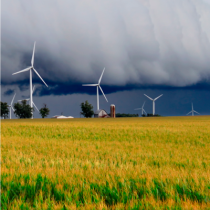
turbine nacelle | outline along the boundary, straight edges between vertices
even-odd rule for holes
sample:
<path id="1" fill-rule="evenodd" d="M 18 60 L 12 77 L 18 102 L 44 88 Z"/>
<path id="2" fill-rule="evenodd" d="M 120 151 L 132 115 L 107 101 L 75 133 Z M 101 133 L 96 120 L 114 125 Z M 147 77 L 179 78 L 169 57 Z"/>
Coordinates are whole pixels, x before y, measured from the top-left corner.
<path id="1" fill-rule="evenodd" d="M 133 109 L 136 110 L 142 110 L 142 115 L 145 113 L 147 115 L 146 111 L 144 109 L 145 101 L 141 108 Z"/>
<path id="2" fill-rule="evenodd" d="M 155 115 L 155 101 L 163 95 L 164 94 L 162 94 L 154 99 L 153 99 L 145 94 L 144 94 L 146 97 L 153 101 L 153 115 Z"/>
<path id="3" fill-rule="evenodd" d="M 100 77 L 98 81 L 98 84 L 85 84 L 81 86 L 96 86 L 97 88 L 97 110 L 99 110 L 99 98 L 98 87 L 100 89 L 106 101 L 108 102 L 108 101 L 100 85 L 101 81 L 102 78 L 105 70 L 105 68 L 104 68 Z"/>
<path id="4" fill-rule="evenodd" d="M 145 94 L 144 94 L 146 97 L 153 101 L 155 101 L 163 95 L 164 94 L 162 94 L 154 99 L 153 99 Z"/>
<path id="5" fill-rule="evenodd" d="M 11 109 L 12 109 L 14 113 L 14 109 L 12 105 L 15 97 L 16 93 L 15 93 L 12 100 L 10 105 L 7 106 L 10 108 L 10 120 L 11 118 Z"/>
<path id="6" fill-rule="evenodd" d="M 35 48 L 36 42 L 34 42 L 33 53 L 32 52 L 31 66 L 26 68 L 22 70 L 12 74 L 13 75 L 24 72 L 29 71 L 30 71 L 30 104 L 31 108 L 33 108 L 33 104 L 34 105 L 37 110 L 38 110 L 34 103 L 33 103 L 32 96 L 33 92 L 32 87 L 32 69 L 42 81 L 47 87 L 48 87 L 48 86 L 39 74 L 34 67 L 34 60 Z M 32 119 L 33 117 L 33 112 L 32 114 Z"/>
<path id="7" fill-rule="evenodd" d="M 199 113 L 193 109 L 193 102 L 192 104 L 192 111 L 191 111 L 187 114 L 185 115 L 189 115 L 191 112 L 193 117 L 194 115 L 194 113 L 199 114 L 201 113 Z"/>
<path id="8" fill-rule="evenodd" d="M 48 86 L 39 74 L 35 69 L 33 65 L 34 65 L 34 61 L 35 47 L 36 42 L 34 42 L 34 46 L 32 56 L 31 62 L 31 66 L 26 68 L 22 70 L 12 74 L 13 75 L 24 72 L 31 70 L 33 70 L 42 81 L 47 87 L 48 87 Z"/>
<path id="9" fill-rule="evenodd" d="M 42 81 L 44 83 L 48 88 L 48 86 L 39 74 L 35 69 L 33 66 L 31 66 L 25 69 L 12 74 L 13 75 L 24 72 L 31 70 L 33 70 Z"/>

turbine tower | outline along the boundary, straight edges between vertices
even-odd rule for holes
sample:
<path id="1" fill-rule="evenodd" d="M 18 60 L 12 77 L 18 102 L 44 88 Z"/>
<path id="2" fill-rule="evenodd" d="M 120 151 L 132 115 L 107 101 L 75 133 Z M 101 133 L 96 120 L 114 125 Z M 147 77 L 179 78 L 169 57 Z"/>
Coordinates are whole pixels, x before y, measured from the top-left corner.
<path id="1" fill-rule="evenodd" d="M 103 74 L 105 70 L 105 68 L 104 68 L 100 77 L 98 81 L 98 84 L 85 84 L 82 86 L 96 86 L 97 88 L 97 110 L 99 110 L 99 89 L 100 89 L 103 95 L 107 102 L 108 102 L 108 101 L 100 85 Z"/>
<path id="2" fill-rule="evenodd" d="M 192 104 L 192 111 L 191 111 L 187 114 L 188 116 L 191 112 L 193 117 L 194 115 L 194 113 L 201 114 L 197 112 L 193 109 L 193 102 Z"/>
<path id="3" fill-rule="evenodd" d="M 144 109 L 145 101 L 143 105 L 141 108 L 133 109 L 136 110 L 142 110 L 142 115 L 145 113 L 147 115 L 146 111 Z"/>
<path id="4" fill-rule="evenodd" d="M 34 102 L 32 100 L 33 106 L 37 109 L 38 113 L 39 111 Z M 29 97 L 28 99 L 18 100 L 19 101 L 25 101 L 23 100 L 28 101 L 31 99 Z M 35 89 L 35 85 L 33 87 L 32 94 L 32 96 Z"/>
<path id="5" fill-rule="evenodd" d="M 16 93 L 15 94 L 15 95 L 14 95 L 10 105 L 9 104 L 10 114 L 10 118 L 11 120 L 11 115 L 12 109 L 14 113 L 14 108 L 12 106 L 14 100 Z"/>
<path id="6" fill-rule="evenodd" d="M 153 115 L 155 115 L 155 101 L 163 95 L 164 94 L 162 94 L 156 98 L 154 99 L 151 98 L 145 94 L 144 94 L 146 97 L 153 101 Z"/>
<path id="7" fill-rule="evenodd" d="M 31 62 L 31 66 L 29 67 L 27 67 L 27 68 L 12 74 L 13 75 L 24 72 L 29 71 L 30 71 L 30 104 L 31 108 L 33 108 L 33 104 L 32 93 L 33 93 L 32 86 L 32 70 L 34 71 L 46 86 L 48 87 L 48 86 L 36 70 L 35 71 L 34 64 L 34 60 L 35 46 L 36 42 L 34 42 L 34 46 L 32 56 Z M 33 119 L 33 112 L 32 115 L 31 119 Z"/>

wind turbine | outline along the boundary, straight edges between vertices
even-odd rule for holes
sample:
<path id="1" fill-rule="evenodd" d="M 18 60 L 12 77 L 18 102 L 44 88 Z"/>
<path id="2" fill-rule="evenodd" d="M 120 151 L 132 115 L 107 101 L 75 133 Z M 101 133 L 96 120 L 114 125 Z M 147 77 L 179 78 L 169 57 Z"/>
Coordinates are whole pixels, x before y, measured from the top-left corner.
<path id="1" fill-rule="evenodd" d="M 194 116 L 194 112 L 198 114 L 201 114 L 197 112 L 193 109 L 193 102 L 192 104 L 192 111 L 191 111 L 187 114 L 188 116 L 191 112 L 193 117 Z"/>
<path id="2" fill-rule="evenodd" d="M 155 101 L 163 95 L 164 94 L 162 94 L 156 98 L 154 99 L 151 98 L 145 94 L 144 94 L 146 97 L 153 101 L 153 115 L 155 115 Z"/>
<path id="3" fill-rule="evenodd" d="M 99 87 L 103 95 L 107 102 L 108 102 L 108 101 L 100 85 L 103 74 L 105 70 L 105 68 L 104 68 L 100 77 L 98 81 L 98 84 L 86 84 L 82 86 L 96 86 L 97 88 L 97 110 L 99 110 Z"/>
<path id="4" fill-rule="evenodd" d="M 137 110 L 142 110 L 142 115 L 145 113 L 147 115 L 146 111 L 144 109 L 145 101 L 143 105 L 141 108 L 134 109 Z"/>
<path id="5" fill-rule="evenodd" d="M 9 104 L 10 114 L 10 118 L 11 120 L 11 115 L 12 109 L 14 113 L 14 108 L 12 106 L 16 93 L 15 94 L 12 100 L 10 106 Z"/>
<path id="6" fill-rule="evenodd" d="M 34 102 L 33 104 L 32 95 L 33 91 L 32 90 L 32 70 L 34 71 L 46 86 L 48 87 L 48 86 L 36 70 L 35 71 L 34 64 L 34 60 L 35 46 L 36 42 L 34 42 L 34 46 L 32 56 L 31 62 L 31 66 L 29 67 L 27 67 L 27 68 L 12 74 L 13 75 L 24 72 L 29 71 L 30 71 L 30 105 L 32 109 L 34 104 Z M 33 112 L 32 115 L 31 119 L 33 119 Z"/>
<path id="7" fill-rule="evenodd" d="M 33 106 L 37 109 L 38 113 L 39 111 L 34 102 L 32 100 Z M 29 101 L 30 99 L 29 97 L 28 99 L 18 100 L 19 101 L 24 101 L 22 100 Z M 35 89 L 35 85 L 33 87 L 32 94 L 32 96 Z"/>

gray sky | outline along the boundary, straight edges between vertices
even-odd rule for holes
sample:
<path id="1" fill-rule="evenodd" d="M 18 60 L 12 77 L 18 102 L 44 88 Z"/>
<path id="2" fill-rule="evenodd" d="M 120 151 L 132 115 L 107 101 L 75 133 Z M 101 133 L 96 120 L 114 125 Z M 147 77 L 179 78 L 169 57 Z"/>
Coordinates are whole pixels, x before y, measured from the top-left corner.
<path id="1" fill-rule="evenodd" d="M 115 103 L 120 112 L 132 113 L 134 109 L 146 100 L 149 110 L 151 105 L 149 100 L 145 99 L 143 93 L 149 94 L 153 97 L 164 92 L 164 96 L 157 103 L 157 110 L 163 115 L 181 115 L 185 113 L 193 100 L 201 110 L 196 109 L 204 114 L 210 114 L 210 101 L 209 97 L 210 83 L 210 0 L 134 0 L 130 1 L 124 0 L 104 0 L 100 1 L 92 0 L 87 1 L 83 0 L 78 1 L 66 0 L 57 1 L 53 0 L 38 1 L 16 0 L 3 0 L 1 14 L 2 21 L 1 36 L 1 66 L 2 100 L 9 102 L 13 92 L 17 91 L 17 98 L 23 98 L 28 96 L 29 72 L 11 76 L 13 73 L 30 65 L 33 46 L 33 42 L 36 41 L 35 61 L 34 66 L 49 86 L 48 90 L 34 73 L 33 80 L 37 87 L 34 97 L 34 101 L 40 109 L 43 103 L 49 104 L 53 114 L 60 114 L 63 110 L 64 114 L 76 116 L 79 111 L 79 104 L 87 99 L 96 107 L 95 88 L 80 86 L 84 83 L 96 83 L 104 66 L 106 70 L 102 81 L 102 87 L 110 103 L 108 103 L 100 96 L 100 107 L 108 110 L 110 104 Z"/>

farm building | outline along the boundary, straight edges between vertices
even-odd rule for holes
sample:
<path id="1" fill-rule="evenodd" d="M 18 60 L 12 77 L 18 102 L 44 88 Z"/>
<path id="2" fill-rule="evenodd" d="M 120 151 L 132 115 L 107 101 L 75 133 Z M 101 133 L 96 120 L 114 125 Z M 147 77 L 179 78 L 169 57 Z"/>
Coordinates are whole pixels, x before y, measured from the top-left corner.
<path id="1" fill-rule="evenodd" d="M 105 110 L 101 109 L 97 110 L 94 114 L 94 118 L 109 118 L 110 117 Z"/>
<path id="2" fill-rule="evenodd" d="M 56 115 L 51 118 L 56 119 L 64 119 L 75 118 L 71 116 L 70 116 Z"/>

